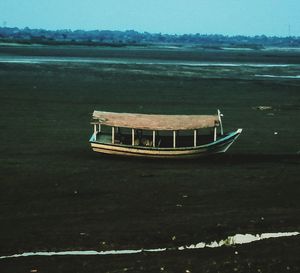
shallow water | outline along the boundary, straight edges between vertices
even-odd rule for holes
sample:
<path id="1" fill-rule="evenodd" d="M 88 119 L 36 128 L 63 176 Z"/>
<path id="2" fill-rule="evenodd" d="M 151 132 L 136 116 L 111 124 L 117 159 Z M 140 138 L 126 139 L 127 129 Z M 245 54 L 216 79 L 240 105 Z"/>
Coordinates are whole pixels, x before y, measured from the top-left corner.
<path id="1" fill-rule="evenodd" d="M 247 62 L 243 63 L 237 62 L 208 62 L 186 61 L 167 60 L 145 59 L 107 58 L 95 58 L 73 57 L 28 57 L 4 56 L 0 56 L 0 63 L 26 63 L 30 64 L 51 63 L 88 63 L 111 64 L 127 64 L 156 65 L 168 65 L 191 66 L 208 67 L 212 66 L 229 67 L 255 67 L 259 68 L 268 67 L 270 68 L 275 67 L 297 67 L 297 64 L 280 64 L 258 63 L 251 63 Z"/>
<path id="2" fill-rule="evenodd" d="M 255 77 L 259 77 L 270 78 L 280 78 L 295 79 L 300 79 L 300 75 L 293 76 L 287 75 L 267 75 L 269 74 L 265 75 L 260 75 L 256 74 Z"/>

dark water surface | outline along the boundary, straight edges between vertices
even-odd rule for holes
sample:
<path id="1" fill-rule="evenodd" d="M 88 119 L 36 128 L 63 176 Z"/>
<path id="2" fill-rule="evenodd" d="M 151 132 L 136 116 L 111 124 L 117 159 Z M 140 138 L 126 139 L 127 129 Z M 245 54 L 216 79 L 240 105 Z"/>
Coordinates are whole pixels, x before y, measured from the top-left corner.
<path id="1" fill-rule="evenodd" d="M 282 63 L 291 63 L 295 66 L 281 67 L 253 67 L 245 66 L 225 67 L 221 65 L 197 68 L 183 65 L 169 66 L 162 63 L 147 65 L 132 63 L 72 63 L 68 62 L 48 63 L 0 63 L 0 227 L 0 255 L 6 255 L 31 251 L 100 250 L 168 247 L 186 245 L 202 241 L 219 240 L 238 233 L 256 233 L 300 230 L 299 181 L 300 125 L 300 80 L 295 78 L 259 78 L 254 74 L 283 75 L 298 75 L 299 56 L 295 53 L 278 53 L 272 56 L 263 56 L 262 52 L 240 53 L 186 52 L 117 50 L 54 48 L 49 49 L 19 48 L 9 49 L 0 47 L 0 56 L 51 56 L 90 57 L 144 58 L 162 59 L 166 61 L 211 61 L 216 63 L 233 62 Z M 110 111 L 177 114 L 214 114 L 219 107 L 224 114 L 224 125 L 227 130 L 244 128 L 241 136 L 225 155 L 193 160 L 149 160 L 103 156 L 91 153 L 88 141 L 92 129 L 89 123 L 93 109 Z M 233 248 L 196 250 L 187 253 L 157 254 L 139 254 L 130 257 L 50 258 L 23 258 L 0 262 L 1 272 L 28 272 L 35 269 L 42 272 L 123 272 L 125 267 L 130 272 L 160 272 L 162 267 L 167 272 L 233 272 L 282 272 L 299 270 L 299 237 L 263 241 Z M 259 106 L 269 106 L 265 111 Z"/>

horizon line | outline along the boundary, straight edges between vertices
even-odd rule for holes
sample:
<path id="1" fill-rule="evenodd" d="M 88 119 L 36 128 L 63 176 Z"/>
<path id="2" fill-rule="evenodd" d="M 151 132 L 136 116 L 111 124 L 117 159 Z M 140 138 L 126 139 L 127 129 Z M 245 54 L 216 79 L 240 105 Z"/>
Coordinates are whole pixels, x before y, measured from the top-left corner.
<path id="1" fill-rule="evenodd" d="M 24 29 L 35 30 L 56 31 L 72 31 L 70 32 L 81 31 L 88 32 L 93 31 L 97 31 L 124 32 L 133 31 L 138 33 L 141 34 L 147 33 L 153 35 L 166 35 L 173 36 L 194 35 L 212 35 L 230 37 L 238 37 L 236 36 L 248 37 L 253 38 L 259 36 L 259 37 L 264 36 L 268 38 L 300 38 L 300 36 L 294 35 L 279 36 L 275 35 L 259 34 L 252 35 L 238 34 L 232 34 L 210 33 L 201 33 L 197 32 L 193 33 L 185 33 L 181 34 L 175 33 L 150 32 L 145 30 L 144 31 L 140 31 L 133 29 L 129 29 L 123 30 L 117 29 L 111 30 L 113 29 L 88 29 L 90 30 L 82 29 L 63 28 L 55 29 L 31 27 L 27 26 L 26 27 L 8 26 L 0 26 L 0 29 L 7 28 L 16 28 L 20 30 L 26 30 Z"/>

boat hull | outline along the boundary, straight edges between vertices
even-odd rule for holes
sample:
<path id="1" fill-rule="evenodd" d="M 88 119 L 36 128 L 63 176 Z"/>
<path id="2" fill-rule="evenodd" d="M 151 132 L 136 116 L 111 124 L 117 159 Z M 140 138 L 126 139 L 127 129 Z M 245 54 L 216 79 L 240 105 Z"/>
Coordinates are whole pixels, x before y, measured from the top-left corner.
<path id="1" fill-rule="evenodd" d="M 90 142 L 92 150 L 96 152 L 106 154 L 113 155 L 132 156 L 137 157 L 160 158 L 191 158 L 213 154 L 222 153 L 226 152 L 228 149 L 239 136 L 243 129 L 238 129 L 237 131 L 230 133 L 224 137 L 219 139 L 216 141 L 203 145 L 194 147 L 176 148 L 162 148 L 133 146 L 125 145 L 111 144 L 103 143 L 96 141 L 94 136 L 91 137 Z"/>

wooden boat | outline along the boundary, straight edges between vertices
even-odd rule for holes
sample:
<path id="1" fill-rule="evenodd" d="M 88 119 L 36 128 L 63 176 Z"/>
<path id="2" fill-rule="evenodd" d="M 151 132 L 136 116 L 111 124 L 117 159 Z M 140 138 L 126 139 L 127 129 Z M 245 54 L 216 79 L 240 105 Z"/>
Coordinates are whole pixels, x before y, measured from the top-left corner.
<path id="1" fill-rule="evenodd" d="M 89 141 L 93 151 L 106 154 L 132 156 L 162 158 L 177 158 L 194 157 L 218 153 L 224 153 L 241 134 L 242 128 L 232 132 L 224 133 L 221 118 L 222 114 L 218 110 L 216 115 L 168 115 L 146 114 L 120 113 L 98 111 L 94 111 L 91 124 L 93 125 L 94 131 Z"/>

